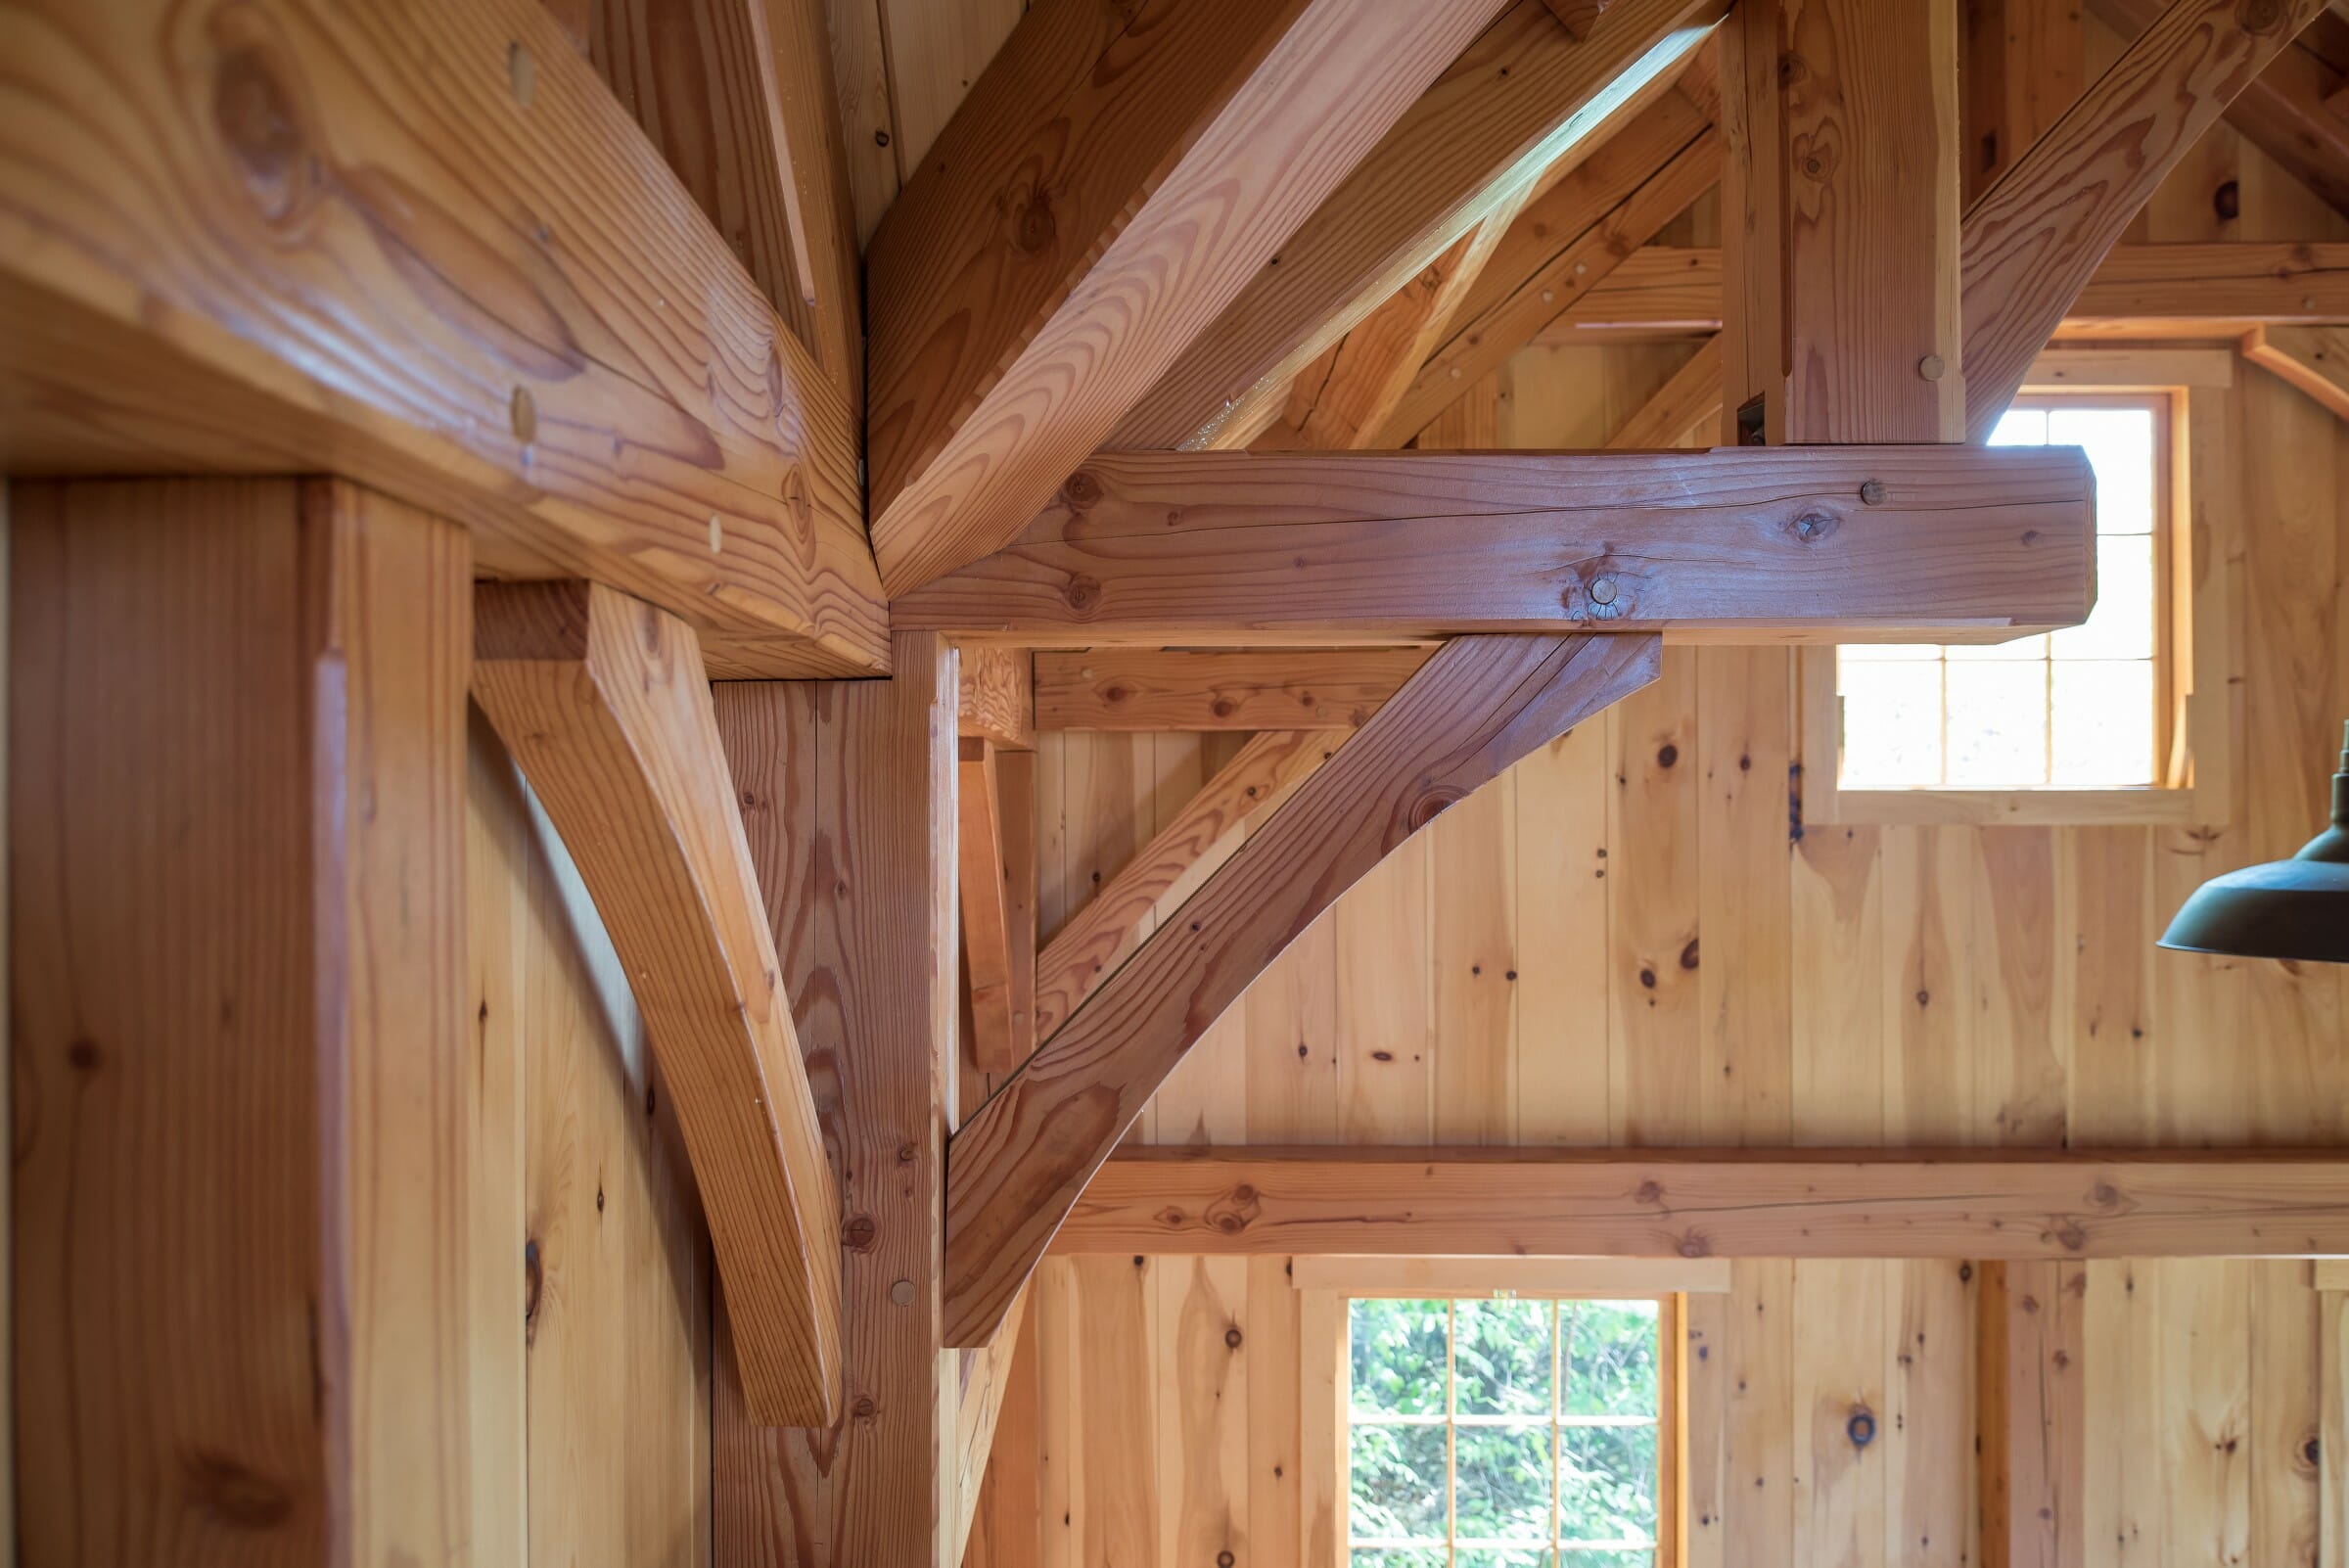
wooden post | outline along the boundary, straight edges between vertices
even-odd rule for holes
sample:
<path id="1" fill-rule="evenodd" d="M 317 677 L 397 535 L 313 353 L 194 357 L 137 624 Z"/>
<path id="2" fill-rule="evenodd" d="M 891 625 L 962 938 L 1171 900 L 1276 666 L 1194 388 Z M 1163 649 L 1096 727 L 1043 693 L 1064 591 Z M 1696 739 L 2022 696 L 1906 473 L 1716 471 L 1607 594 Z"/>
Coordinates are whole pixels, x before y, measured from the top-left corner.
<path id="1" fill-rule="evenodd" d="M 1979 1309 L 1978 1401 L 1981 1541 L 1985 1568 L 2071 1568 L 2085 1560 L 2086 1380 L 2084 1367 L 2087 1268 L 2082 1262 L 1985 1262 Z"/>
<path id="2" fill-rule="evenodd" d="M 1959 365 L 1957 0 L 1745 0 L 1722 28 L 1725 133 L 1724 207 L 1726 439 L 1739 441 L 1741 407 L 1752 439 L 1757 398 L 1761 435 L 1772 444 L 1953 441 L 1963 438 L 1963 385 Z"/>
<path id="3" fill-rule="evenodd" d="M 828 1430 L 758 1428 L 745 1410 L 721 1321 L 714 1371 L 714 1506 L 716 1561 L 808 1565 L 945 1565 L 962 1516 L 953 1453 L 959 1358 L 941 1354 L 942 1198 L 954 1000 L 956 680 L 953 656 L 934 634 L 908 633 L 895 637 L 889 681 L 823 683 L 719 682 L 714 705 L 828 1147 L 837 1165 L 843 1222 L 844 1415 Z"/>
<path id="4" fill-rule="evenodd" d="M 41 1284 L 18 1295 L 21 1550 L 34 1563 L 467 1563 L 482 1537 L 475 1510 L 506 1506 L 521 1484 L 520 1457 L 473 1444 L 471 1060 L 465 1029 L 465 705 L 472 599 L 469 543 L 461 529 L 336 481 L 206 480 L 20 484 L 13 491 L 10 833 L 17 1104 L 16 1276 Z"/>

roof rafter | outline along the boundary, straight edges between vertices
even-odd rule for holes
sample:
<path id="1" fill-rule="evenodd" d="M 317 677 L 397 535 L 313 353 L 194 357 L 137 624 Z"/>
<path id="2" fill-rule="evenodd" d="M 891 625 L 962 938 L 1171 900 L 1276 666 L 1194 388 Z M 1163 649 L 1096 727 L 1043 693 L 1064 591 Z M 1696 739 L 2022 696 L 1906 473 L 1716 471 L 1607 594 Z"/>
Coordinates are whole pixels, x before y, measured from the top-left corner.
<path id="1" fill-rule="evenodd" d="M 1539 0 L 1514 0 L 1291 238 L 1101 444 L 1114 450 L 1242 444 L 1232 434 L 1263 428 L 1265 405 L 1277 409 L 1292 379 L 1530 180 L 1570 167 L 1583 152 L 1670 85 L 1722 10 L 1718 0 L 1616 0 L 1582 41 L 1573 37 Z"/>
<path id="2" fill-rule="evenodd" d="M 1029 9 L 884 219 L 868 252 L 870 532 L 892 594 L 916 586 L 1003 543 L 1002 520 L 1031 515 L 1244 287 L 1501 6 L 1503 0 L 1399 6 L 1380 0 L 1211 0 L 1109 8 L 1086 0 L 1050 0 Z"/>

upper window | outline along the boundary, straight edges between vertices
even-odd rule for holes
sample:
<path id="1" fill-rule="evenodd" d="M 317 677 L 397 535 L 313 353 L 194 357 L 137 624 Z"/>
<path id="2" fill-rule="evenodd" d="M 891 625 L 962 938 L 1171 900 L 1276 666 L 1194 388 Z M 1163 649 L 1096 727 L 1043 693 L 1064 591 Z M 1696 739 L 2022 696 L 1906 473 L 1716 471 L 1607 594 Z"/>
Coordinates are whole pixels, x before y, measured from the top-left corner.
<path id="1" fill-rule="evenodd" d="M 2164 783 L 2164 655 L 2169 426 L 2166 396 L 2020 398 L 1995 428 L 1993 445 L 2077 445 L 2086 451 L 2096 481 L 2097 600 L 2091 618 L 2080 626 L 1990 646 L 1890 645 L 1843 647 L 1836 669 L 1842 720 L 1840 788 L 1850 790 L 2131 789 Z"/>
<path id="2" fill-rule="evenodd" d="M 1655 1300 L 1356 1300 L 1351 1303 L 1347 1529 L 1352 1568 L 1651 1568 L 1657 1562 L 1668 1478 L 1666 1303 Z"/>

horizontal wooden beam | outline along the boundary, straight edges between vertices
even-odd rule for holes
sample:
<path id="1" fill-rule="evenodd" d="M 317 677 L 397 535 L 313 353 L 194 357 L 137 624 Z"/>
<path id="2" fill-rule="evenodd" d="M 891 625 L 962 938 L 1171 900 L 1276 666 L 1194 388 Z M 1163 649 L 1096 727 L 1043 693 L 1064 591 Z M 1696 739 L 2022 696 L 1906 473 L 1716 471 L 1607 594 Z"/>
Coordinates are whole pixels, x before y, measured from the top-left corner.
<path id="1" fill-rule="evenodd" d="M 1364 722 L 1428 658 L 1430 649 L 1401 648 L 1192 651 L 1110 648 L 1082 651 L 1044 651 L 1035 655 L 1036 724 L 1043 730 L 1219 731 L 1351 727 Z"/>
<path id="2" fill-rule="evenodd" d="M 2244 358 L 2287 382 L 2341 419 L 2349 420 L 2349 330 L 2335 327 L 2256 327 L 2244 336 L 2239 348 Z"/>
<path id="3" fill-rule="evenodd" d="M 484 583 L 476 589 L 473 691 L 571 853 L 627 976 L 682 1131 L 711 1234 L 748 1407 L 762 1424 L 823 1427 L 837 1416 L 842 1378 L 840 1217 L 836 1189 L 699 652 L 690 628 L 665 612 L 589 583 Z"/>
<path id="4" fill-rule="evenodd" d="M 2349 244 L 2301 242 L 2123 244 L 2112 249 L 2063 316 L 2056 337 L 2234 337 L 2257 324 L 2307 325 L 2349 322 Z M 1635 253 L 1578 301 L 1552 333 L 1700 333 L 1720 330 L 1722 261 L 1715 248 L 1651 246 Z"/>
<path id="5" fill-rule="evenodd" d="M 2349 1252 L 2349 1150 L 2262 1150 L 2237 1153 L 1827 1150 L 1276 1148 L 1129 1149 L 1103 1166 L 1070 1212 L 1051 1249 L 1056 1253 L 1841 1258 L 2007 1260 L 2138 1257 L 2307 1257 Z"/>
<path id="6" fill-rule="evenodd" d="M 476 564 L 492 576 L 600 579 L 672 612 L 693 626 L 721 673 L 871 674 L 887 668 L 887 615 L 863 530 L 853 413 L 539 0 L 429 0 L 356 8 L 327 0 L 252 0 L 214 18 L 194 44 L 172 0 L 23 0 L 0 23 L 0 56 L 41 84 L 0 127 L 0 467 L 17 474 L 337 471 L 474 530 Z"/>
<path id="7" fill-rule="evenodd" d="M 1075 476 L 1020 543 L 896 602 L 897 624 L 1048 645 L 1263 643 L 1267 633 L 1309 634 L 1332 641 L 1572 627 L 1797 641 L 2001 639 L 2023 631 L 2078 623 L 2093 606 L 2093 483 L 2077 450 L 1889 446 L 1564 453 L 1102 453 Z"/>
<path id="8" fill-rule="evenodd" d="M 990 1337 L 1093 1173 L 1183 1056 L 1254 981 L 1342 894 L 1439 814 L 1554 737 L 1656 678 L 1661 654 L 1654 636 L 1464 637 L 1447 645 L 1201 887 L 959 1130 L 948 1144 L 944 1344 L 974 1348 Z"/>

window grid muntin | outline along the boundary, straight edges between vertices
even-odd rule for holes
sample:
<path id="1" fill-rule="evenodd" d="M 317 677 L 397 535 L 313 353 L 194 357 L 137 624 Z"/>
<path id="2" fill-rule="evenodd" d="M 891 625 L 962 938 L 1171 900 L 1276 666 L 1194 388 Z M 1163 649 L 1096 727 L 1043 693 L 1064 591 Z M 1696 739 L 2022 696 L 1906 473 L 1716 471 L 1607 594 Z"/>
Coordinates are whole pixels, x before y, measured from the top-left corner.
<path id="1" fill-rule="evenodd" d="M 1349 1435 L 1357 1428 L 1423 1428 L 1441 1424 L 1446 1428 L 1444 1497 L 1447 1539 L 1356 1536 L 1350 1527 L 1346 1546 L 1349 1559 L 1355 1551 L 1445 1551 L 1451 1563 L 1460 1550 L 1539 1552 L 1554 1566 L 1566 1551 L 1648 1552 L 1654 1558 L 1663 1548 L 1663 1511 L 1671 1495 L 1662 1471 L 1668 1458 L 1663 1430 L 1663 1405 L 1669 1384 L 1663 1359 L 1670 1351 L 1663 1341 L 1673 1317 L 1664 1301 L 1653 1297 L 1588 1298 L 1596 1305 L 1644 1303 L 1654 1309 L 1658 1409 L 1654 1415 L 1580 1414 L 1566 1411 L 1566 1353 L 1562 1314 L 1565 1305 L 1583 1298 L 1550 1298 L 1545 1301 L 1550 1362 L 1548 1415 L 1460 1413 L 1457 1380 L 1458 1298 L 1443 1298 L 1445 1328 L 1444 1410 L 1441 1414 L 1366 1411 L 1357 1408 L 1350 1343 L 1346 1416 Z M 1547 1539 L 1461 1537 L 1457 1529 L 1457 1434 L 1459 1427 L 1527 1428 L 1545 1425 L 1551 1439 L 1547 1480 L 1550 1519 Z M 1648 1539 L 1563 1540 L 1563 1435 L 1572 1429 L 1641 1429 L 1656 1432 L 1656 1474 L 1651 1478 L 1653 1521 Z M 1353 1335 L 1352 1316 L 1361 1300 L 1349 1300 L 1349 1341 Z M 1517 1299 L 1508 1293 L 1496 1293 L 1495 1300 Z"/>
<path id="2" fill-rule="evenodd" d="M 2149 540 L 2150 655 L 2117 660 L 2057 653 L 2052 633 L 2016 641 L 2044 643 L 2035 661 L 2001 658 L 1997 647 L 1972 650 L 1963 645 L 1911 645 L 1932 650 L 1938 768 L 1932 781 L 1849 774 L 1847 763 L 1849 731 L 1837 723 L 1837 789 L 1851 792 L 1928 795 L 2024 792 L 2050 795 L 2156 790 L 2179 783 L 2171 766 L 2178 714 L 2174 577 L 2180 541 L 2173 490 L 2180 406 L 2172 394 L 2084 391 L 2017 396 L 2009 409 L 2048 415 L 2119 411 L 2144 415 L 2149 423 L 2145 526 L 2125 532 L 2107 530 L 2100 515 L 2096 538 L 2100 554 L 2106 540 Z M 1951 781 L 1953 751 L 1951 684 L 1952 667 L 2016 666 L 2036 663 L 2041 710 L 2039 778 Z M 2059 780 L 2058 669 L 2082 670 L 2098 666 L 2141 666 L 2148 669 L 2143 778 Z M 1842 707 L 1850 665 L 1918 667 L 1924 658 L 1886 658 L 1863 647 L 1834 649 L 1834 701 Z"/>

